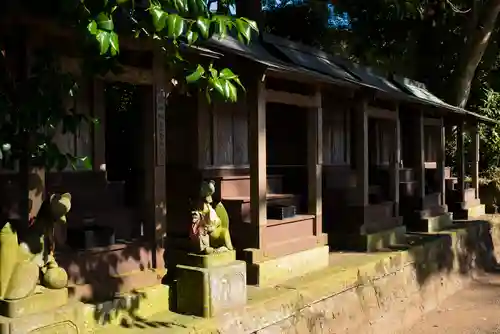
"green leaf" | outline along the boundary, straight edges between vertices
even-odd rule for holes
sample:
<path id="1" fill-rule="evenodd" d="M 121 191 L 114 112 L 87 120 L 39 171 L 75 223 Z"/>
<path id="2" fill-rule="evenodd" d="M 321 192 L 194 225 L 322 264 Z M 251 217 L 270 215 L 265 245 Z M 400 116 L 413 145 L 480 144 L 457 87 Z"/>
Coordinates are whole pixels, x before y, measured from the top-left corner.
<path id="1" fill-rule="evenodd" d="M 92 163 L 89 157 L 80 157 L 79 160 L 82 166 L 87 170 L 91 170 L 92 168 Z"/>
<path id="2" fill-rule="evenodd" d="M 235 22 L 236 28 L 238 32 L 238 36 L 243 36 L 244 40 L 245 38 L 244 42 L 247 43 L 250 41 L 251 37 L 251 28 L 249 24 L 243 20 L 239 18 L 235 20 Z"/>
<path id="3" fill-rule="evenodd" d="M 87 26 L 87 30 L 88 30 L 90 34 L 95 35 L 97 34 L 97 24 L 93 19 Z"/>
<path id="4" fill-rule="evenodd" d="M 183 18 L 176 14 L 171 14 L 167 16 L 167 21 L 168 35 L 169 37 L 174 39 L 178 37 L 183 33 L 184 27 L 184 22 Z"/>
<path id="5" fill-rule="evenodd" d="M 186 77 L 186 81 L 189 83 L 193 83 L 197 81 L 204 75 L 205 71 L 205 69 L 200 65 L 198 65 L 195 71 Z"/>
<path id="6" fill-rule="evenodd" d="M 227 17 L 223 16 L 218 16 L 214 17 L 214 23 L 215 23 L 217 27 L 216 30 L 218 34 L 219 34 L 221 38 L 225 38 L 227 34 L 228 21 Z"/>
<path id="7" fill-rule="evenodd" d="M 220 71 L 220 77 L 227 80 L 231 80 L 237 78 L 237 74 L 236 76 L 229 68 L 224 68 L 224 69 Z"/>
<path id="8" fill-rule="evenodd" d="M 99 31 L 96 36 L 96 38 L 100 46 L 100 54 L 103 55 L 108 51 L 110 43 L 110 33 L 106 31 L 100 30 Z"/>
<path id="9" fill-rule="evenodd" d="M 153 24 L 156 30 L 156 31 L 160 31 L 164 29 L 165 28 L 166 20 L 168 14 L 162 10 L 160 6 L 154 6 L 156 7 L 151 7 L 149 10 L 150 14 L 152 17 Z"/>
<path id="10" fill-rule="evenodd" d="M 114 56 L 119 53 L 119 40 L 118 33 L 117 35 L 114 31 L 110 33 L 110 41 L 111 49 L 110 47 L 111 55 Z"/>
<path id="11" fill-rule="evenodd" d="M 224 88 L 222 84 L 218 79 L 219 78 L 210 78 L 209 81 L 209 85 L 213 88 L 220 94 L 225 97 L 224 90 Z"/>
<path id="12" fill-rule="evenodd" d="M 187 40 L 188 44 L 192 44 L 196 42 L 198 38 L 198 33 L 191 30 L 189 30 L 186 35 Z"/>
<path id="13" fill-rule="evenodd" d="M 245 88 L 241 82 L 239 78 L 240 77 L 236 77 L 236 78 L 231 79 L 237 84 L 245 91 Z"/>
<path id="14" fill-rule="evenodd" d="M 236 102 L 237 100 L 237 88 L 232 83 L 228 81 L 229 91 L 229 98 L 232 102 Z"/>
<path id="15" fill-rule="evenodd" d="M 259 30 L 256 22 L 247 18 L 243 17 L 239 18 L 244 21 L 249 25 L 251 29 L 257 32 L 259 32 Z"/>
<path id="16" fill-rule="evenodd" d="M 102 12 L 97 15 L 96 24 L 97 22 L 97 28 L 101 30 L 109 31 L 113 31 L 114 29 L 114 24 L 112 18 L 106 13 Z"/>
<path id="17" fill-rule="evenodd" d="M 201 34 L 204 38 L 208 38 L 209 36 L 210 22 L 208 19 L 201 17 L 199 17 L 196 22 L 198 28 Z"/>

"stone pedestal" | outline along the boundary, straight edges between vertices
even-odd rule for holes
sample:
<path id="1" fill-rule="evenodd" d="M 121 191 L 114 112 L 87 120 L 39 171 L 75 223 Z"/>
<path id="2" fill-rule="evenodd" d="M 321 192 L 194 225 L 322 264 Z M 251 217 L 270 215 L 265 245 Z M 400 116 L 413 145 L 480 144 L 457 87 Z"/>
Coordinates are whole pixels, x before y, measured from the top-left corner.
<path id="1" fill-rule="evenodd" d="M 206 255 L 188 254 L 183 264 L 177 265 L 177 312 L 204 317 L 211 317 L 219 315 L 236 308 L 245 306 L 247 299 L 246 272 L 246 266 L 245 262 L 236 260 L 236 253 L 233 251 L 216 254 Z"/>
<path id="2" fill-rule="evenodd" d="M 68 289 L 52 290 L 41 288 L 38 292 L 33 295 L 23 299 L 10 301 L 0 301 L 0 334 L 51 334 L 55 333 L 76 334 L 84 333 L 83 328 L 82 303 L 68 303 Z"/>

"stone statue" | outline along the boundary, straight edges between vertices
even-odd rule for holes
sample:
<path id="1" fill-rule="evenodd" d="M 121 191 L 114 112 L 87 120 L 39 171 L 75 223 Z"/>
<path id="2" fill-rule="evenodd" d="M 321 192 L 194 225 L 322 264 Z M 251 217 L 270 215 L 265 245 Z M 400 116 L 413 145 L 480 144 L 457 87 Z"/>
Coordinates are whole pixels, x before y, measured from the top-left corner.
<path id="1" fill-rule="evenodd" d="M 200 198 L 197 204 L 197 209 L 192 212 L 192 224 L 190 233 L 190 237 L 193 242 L 196 251 L 205 254 L 215 253 L 233 250 L 229 229 L 229 218 L 226 210 L 222 203 L 218 203 L 214 209 L 212 196 L 215 192 L 215 181 L 204 181 L 201 186 L 200 193 Z"/>
<path id="2" fill-rule="evenodd" d="M 56 223 L 66 223 L 66 215 L 71 207 L 71 196 L 68 192 L 61 195 L 55 194 L 43 203 L 38 215 L 32 221 L 23 239 L 19 240 L 17 232 L 8 221 L 0 230 L 0 299 L 13 300 L 25 298 L 35 293 L 38 285 L 51 289 L 61 289 L 67 287 L 68 277 L 66 271 L 59 267 L 54 257 L 54 227 Z"/>

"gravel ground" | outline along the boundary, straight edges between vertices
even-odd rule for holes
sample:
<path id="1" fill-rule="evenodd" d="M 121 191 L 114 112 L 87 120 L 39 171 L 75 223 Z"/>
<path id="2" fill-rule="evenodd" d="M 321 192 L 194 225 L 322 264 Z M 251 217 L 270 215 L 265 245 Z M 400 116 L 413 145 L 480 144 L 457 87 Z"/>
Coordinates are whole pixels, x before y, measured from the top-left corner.
<path id="1" fill-rule="evenodd" d="M 500 334 L 500 274 L 489 274 L 476 279 L 471 285 L 452 296 L 446 300 L 435 310 L 427 314 L 411 328 L 399 333 L 402 334 L 494 334 L 492 333 Z"/>

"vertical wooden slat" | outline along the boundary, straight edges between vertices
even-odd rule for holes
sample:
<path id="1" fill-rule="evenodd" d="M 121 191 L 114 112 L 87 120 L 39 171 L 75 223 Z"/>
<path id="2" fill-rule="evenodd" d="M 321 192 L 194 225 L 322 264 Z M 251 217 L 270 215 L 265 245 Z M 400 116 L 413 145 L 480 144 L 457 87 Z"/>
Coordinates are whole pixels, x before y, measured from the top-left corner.
<path id="1" fill-rule="evenodd" d="M 308 187 L 308 199 L 309 213 L 315 215 L 314 235 L 320 235 L 322 232 L 322 174 L 323 136 L 322 132 L 323 128 L 323 113 L 321 105 L 321 91 L 318 90 L 315 97 L 318 107 L 308 111 Z"/>
<path id="2" fill-rule="evenodd" d="M 424 134 L 424 122 L 423 111 L 419 110 L 415 120 L 415 138 L 414 136 L 415 144 L 415 167 L 414 165 L 415 171 L 416 180 L 418 184 L 418 191 L 417 198 L 419 198 L 422 204 L 425 197 L 425 157 Z"/>
<path id="3" fill-rule="evenodd" d="M 355 150 L 356 164 L 357 186 L 358 197 L 357 204 L 360 206 L 369 206 L 369 166 L 368 143 L 368 116 L 367 112 L 368 102 L 361 96 L 362 100 L 358 102 L 355 108 L 355 121 L 356 125 L 355 127 L 356 145 Z"/>
<path id="4" fill-rule="evenodd" d="M 90 124 L 82 122 L 77 132 L 76 145 L 76 156 L 83 156 L 92 157 L 92 142 Z M 89 82 L 85 80 L 81 84 L 80 89 L 77 96 L 77 112 L 84 115 L 91 116 L 91 107 L 89 104 Z"/>
<path id="5" fill-rule="evenodd" d="M 394 161 L 392 162 L 393 170 L 393 181 L 394 183 L 393 188 L 394 212 L 394 216 L 399 216 L 400 189 L 400 172 L 401 150 L 401 128 L 399 114 L 399 107 L 396 111 L 397 115 L 395 122 L 396 124 L 394 132 L 395 133 L 394 140 L 395 145 L 394 150 Z"/>
<path id="6" fill-rule="evenodd" d="M 480 141 L 478 127 L 477 123 L 472 126 L 471 132 L 472 144 L 472 168 L 471 172 L 472 176 L 472 185 L 475 189 L 475 199 L 479 199 L 479 149 Z"/>
<path id="7" fill-rule="evenodd" d="M 457 163 L 458 181 L 458 190 L 460 195 L 460 199 L 463 203 L 465 194 L 465 168 L 464 145 L 464 124 L 462 120 L 457 127 L 457 148 L 456 155 L 457 153 L 456 159 Z"/>
<path id="8" fill-rule="evenodd" d="M 105 166 L 105 125 L 106 121 L 105 117 L 106 111 L 105 99 L 104 82 L 100 79 L 95 79 L 93 85 L 93 116 L 98 119 L 99 122 L 93 126 L 93 167 L 94 171 L 99 171 L 101 168 L 101 166 Z"/>
<path id="9" fill-rule="evenodd" d="M 239 166 L 248 165 L 248 116 L 246 108 L 244 106 L 244 101 L 239 101 L 237 105 L 237 109 L 233 114 L 233 128 L 234 148 L 233 152 L 234 162 L 235 165 Z"/>
<path id="10" fill-rule="evenodd" d="M 444 119 L 441 117 L 441 123 L 438 134 L 439 134 L 437 158 L 437 165 L 439 184 L 439 190 L 441 194 L 441 205 L 446 205 L 446 199 L 445 195 L 446 191 L 445 172 L 445 157 L 446 159 L 445 146 L 446 142 L 445 131 Z"/>
<path id="11" fill-rule="evenodd" d="M 251 178 L 250 182 L 251 223 L 258 228 L 257 238 L 254 243 L 256 248 L 264 247 L 263 240 L 263 231 L 266 224 L 267 214 L 266 210 L 267 204 L 267 197 L 266 144 L 266 107 L 265 84 L 261 80 L 257 80 L 254 84 L 250 86 L 248 106 L 250 106 L 249 111 L 249 146 L 250 174 Z"/>
<path id="12" fill-rule="evenodd" d="M 198 95 L 197 116 L 198 120 L 197 122 L 198 126 L 198 167 L 201 169 L 213 164 L 212 157 L 212 124 L 210 111 L 210 107 L 206 98 L 204 94 L 200 92 Z"/>

